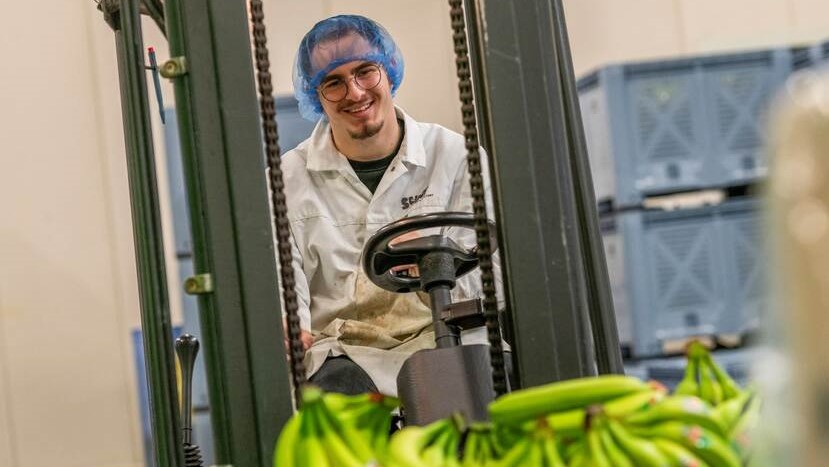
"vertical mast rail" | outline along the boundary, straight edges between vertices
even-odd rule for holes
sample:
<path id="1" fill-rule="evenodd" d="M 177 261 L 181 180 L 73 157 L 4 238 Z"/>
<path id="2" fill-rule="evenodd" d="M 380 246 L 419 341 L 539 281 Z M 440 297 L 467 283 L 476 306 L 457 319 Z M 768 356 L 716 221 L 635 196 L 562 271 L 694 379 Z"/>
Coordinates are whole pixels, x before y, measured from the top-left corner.
<path id="1" fill-rule="evenodd" d="M 152 434 L 155 447 L 155 465 L 177 467 L 185 465 L 180 437 L 178 398 L 176 385 L 172 327 L 170 315 L 155 163 L 145 69 L 143 39 L 140 21 L 139 0 L 103 1 L 100 7 L 108 24 L 114 29 L 117 54 L 129 184 L 139 290 L 143 342 L 150 401 Z"/>

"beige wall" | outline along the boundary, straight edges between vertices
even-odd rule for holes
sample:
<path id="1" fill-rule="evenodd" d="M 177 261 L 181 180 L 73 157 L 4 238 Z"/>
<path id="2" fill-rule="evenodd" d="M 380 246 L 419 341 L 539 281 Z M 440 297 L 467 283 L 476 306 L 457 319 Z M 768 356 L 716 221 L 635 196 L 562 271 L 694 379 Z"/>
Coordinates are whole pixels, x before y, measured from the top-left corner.
<path id="1" fill-rule="evenodd" d="M 31 2 L 6 2 L 0 20 L 0 52 L 5 64 L 0 91 L 0 299 L 0 467 L 81 466 L 143 466 L 132 350 L 127 337 L 139 321 L 137 291 L 113 36 L 89 0 L 45 0 L 38 3 L 37 22 L 32 22 Z M 829 35 L 829 2 L 818 0 L 575 0 L 566 2 L 574 56 L 579 73 L 608 62 L 810 41 Z M 296 42 L 315 21 L 334 12 L 367 13 L 389 28 L 405 54 L 408 71 L 397 102 L 419 119 L 437 122 L 458 130 L 460 124 L 446 0 L 399 0 L 384 2 L 357 0 L 268 0 L 266 8 L 278 92 L 290 93 L 290 71 Z M 150 23 L 146 23 L 147 45 L 156 45 L 162 61 L 167 57 L 166 46 Z M 160 170 L 164 168 L 162 145 L 157 144 Z M 172 287 L 171 304 L 176 306 L 178 287 Z M 171 102 L 169 86 L 165 84 L 166 101 Z M 177 277 L 171 263 L 168 277 Z"/>
<path id="2" fill-rule="evenodd" d="M 812 43 L 829 37 L 829 2 L 818 0 L 565 0 L 565 7 L 570 31 L 574 65 L 577 75 L 581 75 L 605 64 L 635 60 L 643 60 L 798 44 Z"/>
<path id="3" fill-rule="evenodd" d="M 37 25 L 31 21 L 31 5 L 12 2 L 5 6 L 0 21 L 0 49 L 6 65 L 0 90 L 0 213 L 4 214 L 0 227 L 0 467 L 76 466 L 81 467 L 128 467 L 143 465 L 138 403 L 130 331 L 140 324 L 127 183 L 113 36 L 90 0 L 53 0 L 40 3 Z"/>

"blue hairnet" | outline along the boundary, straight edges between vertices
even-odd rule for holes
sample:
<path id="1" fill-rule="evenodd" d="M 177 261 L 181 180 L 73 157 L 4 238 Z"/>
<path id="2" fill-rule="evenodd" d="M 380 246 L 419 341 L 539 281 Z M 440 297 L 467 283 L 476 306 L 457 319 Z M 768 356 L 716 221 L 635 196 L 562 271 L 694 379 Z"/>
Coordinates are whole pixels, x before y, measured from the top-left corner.
<path id="1" fill-rule="evenodd" d="M 317 91 L 317 87 L 329 72 L 345 63 L 360 60 L 372 61 L 382 66 L 391 81 L 391 94 L 395 94 L 402 81 L 404 73 L 404 63 L 402 55 L 388 32 L 377 23 L 365 17 L 356 15 L 337 15 L 319 22 L 306 34 L 300 43 L 294 64 L 293 77 L 294 92 L 301 115 L 308 120 L 315 121 L 324 116 L 323 110 Z"/>

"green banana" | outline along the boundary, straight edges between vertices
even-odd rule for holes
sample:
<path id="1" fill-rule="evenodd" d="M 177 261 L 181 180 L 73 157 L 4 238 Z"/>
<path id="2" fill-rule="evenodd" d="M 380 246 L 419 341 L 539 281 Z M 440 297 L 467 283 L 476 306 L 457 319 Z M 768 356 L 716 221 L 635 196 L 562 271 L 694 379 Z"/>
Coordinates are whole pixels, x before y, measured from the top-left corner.
<path id="1" fill-rule="evenodd" d="M 396 409 L 400 406 L 400 401 L 398 398 L 377 393 L 362 393 L 354 395 L 349 395 L 331 392 L 324 394 L 323 398 L 326 405 L 332 412 L 339 413 L 345 413 L 368 406 L 372 406 L 385 409 L 389 411 Z"/>
<path id="2" fill-rule="evenodd" d="M 539 439 L 535 439 L 531 441 L 531 442 L 527 452 L 524 458 L 519 465 L 523 466 L 542 466 L 544 457 L 543 448 L 543 440 Z"/>
<path id="3" fill-rule="evenodd" d="M 374 460 L 374 454 L 367 445 L 356 446 L 362 441 L 353 436 L 344 439 L 343 435 L 349 436 L 350 430 L 341 433 L 332 423 L 324 408 L 320 405 L 315 405 L 309 409 L 307 416 L 317 417 L 315 418 L 319 431 L 319 439 L 322 441 L 331 464 L 340 467 L 361 467 L 368 462 Z"/>
<path id="4" fill-rule="evenodd" d="M 442 419 L 424 427 L 414 426 L 408 426 L 397 432 L 392 436 L 387 449 L 387 458 L 392 462 L 403 467 L 432 467 L 421 460 L 421 453 L 428 446 L 434 442 L 435 438 L 441 434 L 448 424 L 452 423 L 450 419 Z"/>
<path id="5" fill-rule="evenodd" d="M 677 386 L 674 392 L 675 395 L 681 395 L 698 396 L 700 392 L 700 388 L 698 380 L 698 373 L 699 359 L 692 357 L 689 355 L 684 377 Z"/>
<path id="6" fill-rule="evenodd" d="M 567 440 L 570 442 L 564 445 L 563 454 L 563 458 L 566 464 L 572 464 L 574 459 L 577 453 L 584 451 L 586 446 L 586 442 L 583 437 L 581 437 L 575 440 Z"/>
<path id="7" fill-rule="evenodd" d="M 692 396 L 669 396 L 648 410 L 633 414 L 624 419 L 629 425 L 645 426 L 666 421 L 678 421 L 702 426 L 714 432 L 723 437 L 727 436 L 727 430 L 718 420 L 710 405 L 698 397 Z"/>
<path id="8" fill-rule="evenodd" d="M 588 460 L 588 455 L 587 453 L 588 449 L 586 445 L 586 441 L 578 443 L 578 449 L 573 451 L 570 456 L 567 465 L 571 467 L 590 467 Z"/>
<path id="9" fill-rule="evenodd" d="M 704 360 L 700 360 L 698 368 L 699 372 L 700 390 L 700 397 L 707 402 L 715 406 L 722 402 L 722 390 L 718 381 L 714 378 L 708 365 Z"/>
<path id="10" fill-rule="evenodd" d="M 647 384 L 634 377 L 615 375 L 603 375 L 601 376 L 569 380 L 531 388 L 503 395 L 490 404 L 489 409 L 491 420 L 496 423 L 505 424 L 521 424 L 529 420 L 554 413 L 603 402 L 634 392 L 641 391 L 648 388 Z"/>
<path id="11" fill-rule="evenodd" d="M 482 445 L 484 441 L 481 433 L 474 430 L 469 430 L 463 444 L 462 467 L 475 467 L 482 464 L 485 459 L 483 454 Z"/>
<path id="12" fill-rule="evenodd" d="M 379 416 L 371 422 L 367 423 L 365 428 L 357 428 L 368 437 L 370 446 L 378 457 L 383 457 L 387 449 L 390 435 L 391 415 Z"/>
<path id="13" fill-rule="evenodd" d="M 744 410 L 754 395 L 753 391 L 747 390 L 741 392 L 736 396 L 729 399 L 714 408 L 714 417 L 725 430 L 725 437 L 730 439 L 730 433 L 740 418 Z"/>
<path id="14" fill-rule="evenodd" d="M 492 463 L 493 467 L 511 467 L 524 465 L 522 463 L 531 447 L 534 441 L 528 437 L 524 437 L 509 450 L 504 457 L 497 461 Z"/>
<path id="15" fill-rule="evenodd" d="M 334 392 L 324 393 L 322 397 L 325 404 L 332 412 L 339 413 L 348 412 L 355 409 L 359 409 L 365 407 L 371 403 L 373 394 L 371 393 L 362 393 L 354 395 L 350 395 Z"/>
<path id="16" fill-rule="evenodd" d="M 295 467 L 328 467 L 330 464 L 324 447 L 320 439 L 320 428 L 317 423 L 313 408 L 317 405 L 318 399 L 308 399 L 304 404 L 302 409 L 304 413 L 302 417 L 296 449 Z"/>
<path id="17" fill-rule="evenodd" d="M 739 456 L 726 441 L 713 432 L 697 425 L 691 425 L 678 422 L 665 422 L 642 430 L 637 430 L 638 433 L 649 438 L 663 438 L 677 443 L 685 447 L 710 465 L 720 467 L 737 467 L 741 466 Z"/>
<path id="18" fill-rule="evenodd" d="M 324 404 L 320 404 L 318 408 L 314 407 L 318 421 L 327 441 L 333 444 L 338 448 L 342 445 L 349 454 L 360 462 L 365 463 L 376 458 L 376 454 L 370 444 L 370 438 L 365 434 L 348 425 L 341 425 L 332 414 L 325 408 Z M 350 459 L 345 452 L 337 452 L 338 455 L 344 456 L 343 463 Z"/>
<path id="19" fill-rule="evenodd" d="M 493 442 L 493 446 L 499 458 L 506 454 L 518 441 L 524 438 L 529 428 L 525 429 L 522 427 L 493 424 L 493 434 L 492 438 Z"/>
<path id="20" fill-rule="evenodd" d="M 277 441 L 274 456 L 274 467 L 279 467 L 294 466 L 296 462 L 296 445 L 299 435 L 302 416 L 302 412 L 296 412 L 285 425 L 279 435 Z"/>
<path id="21" fill-rule="evenodd" d="M 391 438 L 387 452 L 386 459 L 383 465 L 387 466 L 393 464 L 400 467 L 431 467 L 421 461 L 421 455 L 422 449 L 426 443 L 426 428 L 415 426 L 408 426 L 395 433 Z"/>
<path id="22" fill-rule="evenodd" d="M 762 401 L 759 396 L 755 394 L 749 400 L 744 407 L 743 412 L 732 428 L 729 434 L 729 439 L 732 441 L 732 445 L 741 457 L 746 458 L 749 456 L 752 445 L 752 432 L 759 422 Z"/>
<path id="23" fill-rule="evenodd" d="M 564 467 L 566 466 L 559 452 L 558 445 L 552 437 L 542 439 L 542 448 L 543 456 L 542 465 L 549 467 Z"/>
<path id="24" fill-rule="evenodd" d="M 448 426 L 437 435 L 430 445 L 424 448 L 421 454 L 421 458 L 424 463 L 431 466 L 437 466 L 442 465 L 445 463 L 447 456 L 447 445 L 451 443 L 453 427 Z"/>
<path id="25" fill-rule="evenodd" d="M 589 465 L 593 467 L 617 467 L 612 464 L 605 451 L 599 427 L 594 425 L 589 428 L 586 435 L 587 447 L 587 457 Z"/>
<path id="26" fill-rule="evenodd" d="M 667 456 L 670 461 L 672 466 L 681 467 L 708 467 L 708 464 L 696 456 L 683 446 L 667 439 L 656 438 L 651 441 Z"/>
<path id="27" fill-rule="evenodd" d="M 739 386 L 730 375 L 719 366 L 713 358 L 710 353 L 707 353 L 703 360 L 707 363 L 715 378 L 718 382 L 722 389 L 724 401 L 736 397 L 742 392 Z"/>
<path id="28" fill-rule="evenodd" d="M 620 447 L 637 467 L 669 467 L 670 465 L 666 457 L 651 441 L 635 436 L 616 420 L 609 419 L 607 423 L 608 429 L 617 445 Z"/>
<path id="29" fill-rule="evenodd" d="M 605 423 L 602 423 L 599 434 L 601 439 L 601 442 L 608 459 L 613 467 L 634 467 L 632 462 L 614 440 Z"/>

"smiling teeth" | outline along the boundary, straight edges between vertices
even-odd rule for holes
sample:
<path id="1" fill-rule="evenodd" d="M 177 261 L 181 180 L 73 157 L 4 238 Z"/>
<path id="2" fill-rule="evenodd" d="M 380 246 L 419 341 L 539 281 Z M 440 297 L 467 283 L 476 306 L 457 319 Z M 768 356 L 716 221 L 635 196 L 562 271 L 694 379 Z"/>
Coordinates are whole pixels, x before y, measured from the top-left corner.
<path id="1" fill-rule="evenodd" d="M 367 109 L 370 107 L 371 103 L 369 103 L 359 108 L 355 109 L 348 110 L 349 113 L 354 113 L 362 111 Z"/>

